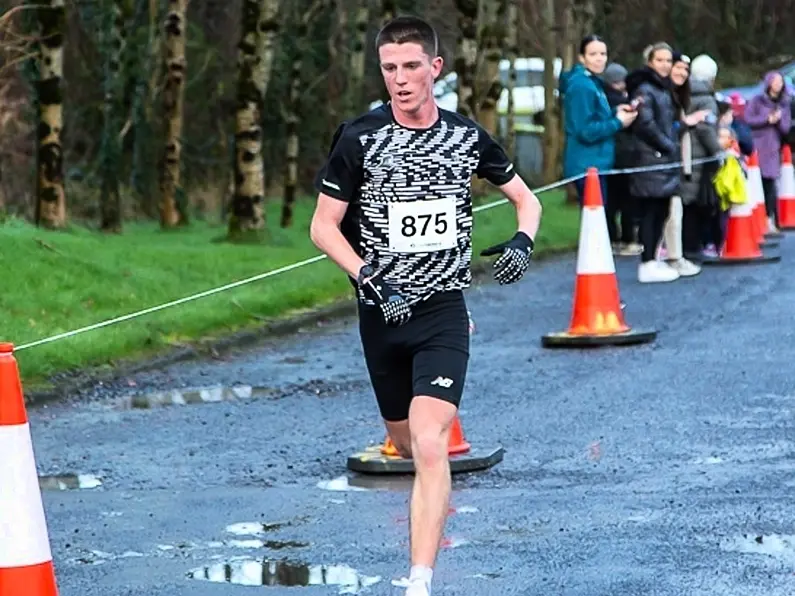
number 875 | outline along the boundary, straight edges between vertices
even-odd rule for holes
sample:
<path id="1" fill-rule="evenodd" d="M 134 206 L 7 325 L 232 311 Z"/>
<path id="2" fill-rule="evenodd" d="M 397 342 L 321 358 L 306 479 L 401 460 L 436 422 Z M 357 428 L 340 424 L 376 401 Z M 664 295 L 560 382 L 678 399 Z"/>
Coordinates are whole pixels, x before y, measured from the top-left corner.
<path id="1" fill-rule="evenodd" d="M 435 216 L 428 214 L 424 214 L 417 216 L 409 215 L 402 217 L 402 227 L 401 232 L 404 237 L 413 237 L 419 232 L 419 236 L 425 236 L 433 219 L 433 231 L 437 234 L 444 234 L 448 228 L 448 223 L 445 217 L 446 213 L 436 213 Z"/>

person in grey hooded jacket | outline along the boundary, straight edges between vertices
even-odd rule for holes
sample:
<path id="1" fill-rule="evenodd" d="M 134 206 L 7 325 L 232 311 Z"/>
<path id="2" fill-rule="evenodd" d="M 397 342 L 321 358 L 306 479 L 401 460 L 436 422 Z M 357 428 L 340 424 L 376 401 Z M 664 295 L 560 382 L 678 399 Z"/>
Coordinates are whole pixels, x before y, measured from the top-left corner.
<path id="1" fill-rule="evenodd" d="M 714 162 L 692 165 L 692 174 L 683 178 L 681 192 L 683 207 L 683 242 L 684 252 L 695 257 L 699 253 L 709 257 L 716 257 L 722 243 L 722 238 L 718 205 L 709 203 L 709 199 L 716 195 L 703 192 L 720 164 Z M 693 160 L 718 157 L 723 152 L 718 139 L 717 123 L 720 116 L 718 103 L 713 90 L 714 82 L 717 75 L 717 64 L 709 55 L 702 54 L 692 59 L 690 79 L 691 98 L 685 114 L 706 113 L 707 117 L 689 128 L 690 134 Z"/>

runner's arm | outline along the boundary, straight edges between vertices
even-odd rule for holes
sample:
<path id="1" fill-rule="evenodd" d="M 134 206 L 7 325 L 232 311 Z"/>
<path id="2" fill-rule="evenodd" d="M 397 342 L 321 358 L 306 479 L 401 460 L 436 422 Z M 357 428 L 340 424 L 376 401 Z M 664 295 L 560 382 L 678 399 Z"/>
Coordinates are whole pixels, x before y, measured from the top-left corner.
<path id="1" fill-rule="evenodd" d="M 355 134 L 349 131 L 344 122 L 338 128 L 333 137 L 327 161 L 316 175 L 315 187 L 319 194 L 310 227 L 310 238 L 316 246 L 350 276 L 356 281 L 365 261 L 359 257 L 341 230 L 341 224 L 349 206 L 356 195 L 362 179 L 362 147 Z"/>
<path id="2" fill-rule="evenodd" d="M 356 281 L 359 272 L 365 261 L 358 256 L 340 230 L 340 226 L 348 207 L 348 202 L 334 198 L 321 192 L 318 196 L 316 207 L 310 226 L 310 237 L 315 246 L 325 254 Z"/>
<path id="3" fill-rule="evenodd" d="M 510 181 L 498 187 L 511 203 L 515 206 L 517 215 L 518 225 L 518 230 L 524 233 L 532 239 L 534 239 L 539 229 L 542 211 L 542 207 L 540 202 L 536 196 L 519 175 L 515 175 Z"/>

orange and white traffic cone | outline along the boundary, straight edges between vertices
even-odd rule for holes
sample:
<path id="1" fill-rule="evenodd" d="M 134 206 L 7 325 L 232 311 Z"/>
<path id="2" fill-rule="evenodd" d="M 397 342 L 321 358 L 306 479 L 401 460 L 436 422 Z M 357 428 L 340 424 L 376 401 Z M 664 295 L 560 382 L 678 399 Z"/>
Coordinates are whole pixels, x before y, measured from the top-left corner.
<path id="1" fill-rule="evenodd" d="M 504 449 L 500 446 L 489 448 L 476 447 L 474 450 L 471 445 L 465 438 L 460 418 L 457 413 L 453 420 L 450 430 L 447 450 L 451 473 L 468 472 L 486 469 L 491 467 L 502 461 L 504 454 Z M 412 458 L 402 457 L 388 433 L 383 443 L 379 446 L 370 447 L 362 452 L 355 453 L 348 458 L 348 468 L 353 471 L 371 474 L 407 474 L 415 472 Z M 474 334 L 475 326 L 470 313 L 469 318 L 469 334 Z"/>
<path id="2" fill-rule="evenodd" d="M 728 225 L 724 242 L 718 257 L 703 257 L 702 265 L 722 265 L 780 262 L 781 254 L 768 251 L 764 252 L 760 247 L 754 223 L 754 206 L 750 197 L 745 203 L 734 205 L 730 208 Z"/>
<path id="3" fill-rule="evenodd" d="M 542 346 L 547 347 L 580 347 L 610 345 L 626 345 L 652 342 L 656 337 L 657 331 L 652 329 L 640 330 L 631 328 L 625 321 L 620 302 L 619 290 L 597 169 L 591 167 L 587 172 L 582 212 L 572 313 L 568 331 L 554 332 L 542 336 Z"/>
<path id="4" fill-rule="evenodd" d="M 761 171 L 759 164 L 757 151 L 756 150 L 747 158 L 747 184 L 748 196 L 753 206 L 753 211 L 754 227 L 758 242 L 761 248 L 774 248 L 778 246 L 778 242 L 773 241 L 774 238 L 781 237 L 780 232 L 778 234 L 771 232 L 767 215 Z"/>
<path id="5" fill-rule="evenodd" d="M 17 363 L 13 355 L 13 345 L 3 342 L 0 346 L 0 596 L 57 596 L 58 593 L 48 533 L 29 427 Z"/>
<path id="6" fill-rule="evenodd" d="M 789 145 L 784 145 L 782 149 L 782 162 L 780 176 L 778 182 L 778 203 L 777 201 L 780 229 L 783 230 L 795 230 L 795 170 L 793 169 L 792 154 L 791 149 Z"/>
<path id="7" fill-rule="evenodd" d="M 458 455 L 466 453 L 471 450 L 471 445 L 465 440 L 460 417 L 456 415 L 451 426 L 448 444 L 448 455 Z M 388 434 L 380 450 L 382 454 L 393 456 L 399 456 L 399 452 Z"/>

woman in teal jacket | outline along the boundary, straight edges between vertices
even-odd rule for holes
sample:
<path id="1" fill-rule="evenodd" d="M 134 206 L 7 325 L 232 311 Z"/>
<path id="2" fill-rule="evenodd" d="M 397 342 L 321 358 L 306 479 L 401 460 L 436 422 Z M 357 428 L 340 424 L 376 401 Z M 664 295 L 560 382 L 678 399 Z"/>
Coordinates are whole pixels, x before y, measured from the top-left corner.
<path id="1" fill-rule="evenodd" d="M 560 76 L 559 91 L 563 98 L 565 146 L 564 157 L 564 178 L 583 174 L 592 166 L 601 172 L 613 168 L 615 156 L 615 136 L 621 129 L 630 125 L 636 117 L 636 112 L 629 106 L 619 106 L 614 110 L 609 104 L 600 75 L 604 72 L 607 62 L 607 45 L 598 35 L 589 35 L 582 40 L 579 50 L 579 63 Z M 576 182 L 580 204 L 583 204 L 584 178 Z M 605 178 L 600 176 L 602 196 L 604 204 L 608 201 Z M 611 241 L 615 241 L 615 230 L 611 229 Z"/>

